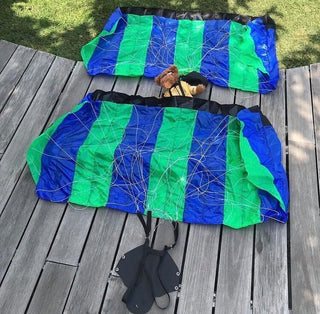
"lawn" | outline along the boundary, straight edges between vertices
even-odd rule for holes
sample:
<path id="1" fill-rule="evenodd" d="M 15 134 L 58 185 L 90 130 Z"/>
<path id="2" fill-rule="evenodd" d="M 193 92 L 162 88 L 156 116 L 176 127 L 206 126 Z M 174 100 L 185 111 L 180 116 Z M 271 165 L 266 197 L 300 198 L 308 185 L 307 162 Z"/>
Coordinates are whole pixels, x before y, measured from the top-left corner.
<path id="1" fill-rule="evenodd" d="M 105 0 L 22 0 L 18 1 L 8 0 L 2 0 L 0 15 L 0 38 L 36 49 L 50 52 L 54 54 L 75 60 L 80 60 L 80 48 L 99 33 L 102 29 L 110 13 L 118 6 L 130 6 L 163 7 L 170 9 L 185 10 L 195 10 L 237 13 L 258 16 L 268 13 L 275 20 L 277 27 L 277 53 L 281 68 L 288 68 L 320 62 L 320 25 L 318 17 L 320 9 L 320 0 L 314 0 L 251 0 L 217 0 L 211 2 L 207 0 L 190 0 L 186 1 L 170 0 L 166 3 L 158 0 L 148 1 L 129 0 L 125 1 Z"/>

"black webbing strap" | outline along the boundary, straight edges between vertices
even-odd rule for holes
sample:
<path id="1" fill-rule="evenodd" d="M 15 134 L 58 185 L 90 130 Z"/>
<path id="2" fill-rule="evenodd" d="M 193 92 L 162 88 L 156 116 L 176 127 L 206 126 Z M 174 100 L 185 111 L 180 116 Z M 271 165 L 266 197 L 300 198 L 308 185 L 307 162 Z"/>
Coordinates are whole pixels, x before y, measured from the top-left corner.
<path id="1" fill-rule="evenodd" d="M 179 231 L 179 226 L 178 222 L 174 222 L 174 220 L 172 223 L 174 231 L 174 243 L 170 246 L 165 245 L 164 248 L 164 250 L 168 250 L 173 248 L 176 244 L 178 239 Z"/>
<path id="2" fill-rule="evenodd" d="M 179 76 L 179 81 L 178 82 L 181 92 L 182 96 L 185 97 L 185 94 L 182 86 L 181 83 L 180 77 Z"/>
<path id="3" fill-rule="evenodd" d="M 145 222 L 144 218 L 141 212 L 138 212 L 137 214 L 140 221 L 143 227 L 147 238 L 149 237 L 151 229 L 151 211 L 148 211 L 147 214 L 147 222 Z"/>
<path id="4" fill-rule="evenodd" d="M 179 96 L 181 93 L 181 96 L 185 97 L 185 94 L 181 83 L 180 76 L 179 79 L 178 83 L 175 83 L 168 91 L 171 97 L 173 96 L 171 91 L 174 87 L 177 91 Z M 177 87 L 178 85 L 180 89 L 180 92 L 179 89 Z"/>
<path id="5" fill-rule="evenodd" d="M 142 213 L 138 212 L 137 215 L 143 227 L 145 232 L 146 238 L 145 242 L 143 246 L 143 252 L 135 275 L 133 281 L 129 284 L 127 289 L 122 299 L 123 302 L 127 303 L 132 296 L 133 292 L 139 281 L 139 278 L 141 278 L 143 272 L 145 272 L 150 289 L 153 299 L 157 306 L 161 309 L 165 309 L 169 306 L 170 302 L 170 296 L 159 274 L 160 267 L 164 258 L 165 254 L 169 254 L 166 251 L 174 247 L 178 239 L 179 228 L 177 222 L 171 222 L 174 229 L 174 243 L 170 246 L 165 245 L 163 251 L 158 251 L 150 248 L 149 243 L 150 245 L 149 238 L 151 230 L 151 211 L 148 210 L 146 222 Z M 158 304 L 154 288 L 151 274 L 146 266 L 146 261 L 149 254 L 153 254 L 159 256 L 158 264 L 156 265 L 157 275 L 159 281 L 161 285 L 163 290 L 167 296 L 168 300 L 167 305 L 162 307 Z"/>
<path id="6" fill-rule="evenodd" d="M 151 228 L 151 211 L 148 211 L 147 214 L 147 222 L 145 222 L 144 217 L 141 212 L 138 212 L 137 215 L 143 227 L 147 238 L 150 236 Z M 172 224 L 174 232 L 174 242 L 172 245 L 168 246 L 166 245 L 164 246 L 164 250 L 168 250 L 173 248 L 176 244 L 178 239 L 179 231 L 179 226 L 178 222 L 176 222 L 172 221 Z"/>

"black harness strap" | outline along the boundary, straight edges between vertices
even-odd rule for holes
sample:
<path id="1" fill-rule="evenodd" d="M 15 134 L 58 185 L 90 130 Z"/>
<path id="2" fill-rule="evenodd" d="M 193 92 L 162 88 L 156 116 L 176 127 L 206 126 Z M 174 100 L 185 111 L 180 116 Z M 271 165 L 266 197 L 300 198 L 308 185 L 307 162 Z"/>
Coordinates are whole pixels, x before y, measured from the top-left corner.
<path id="1" fill-rule="evenodd" d="M 143 216 L 141 212 L 138 212 L 137 215 L 143 227 L 147 238 L 150 236 L 151 228 L 151 211 L 148 211 L 147 214 L 147 224 L 145 221 Z"/>
<path id="2" fill-rule="evenodd" d="M 171 91 L 174 87 L 178 93 L 178 95 L 180 95 L 184 97 L 185 97 L 185 93 L 182 86 L 180 77 L 179 76 L 179 81 L 176 83 L 168 90 L 171 97 L 173 96 Z M 179 86 L 179 89 L 176 87 Z M 180 92 L 179 90 L 180 88 Z"/>
<path id="3" fill-rule="evenodd" d="M 164 248 L 164 250 L 168 250 L 173 248 L 176 244 L 178 240 L 179 230 L 179 226 L 178 222 L 174 222 L 174 221 L 172 222 L 174 233 L 174 242 L 173 244 L 169 246 L 165 245 Z"/>
<path id="4" fill-rule="evenodd" d="M 182 86 L 181 83 L 180 76 L 179 78 L 178 85 L 179 85 L 182 96 L 185 97 L 185 94 Z"/>
<path id="5" fill-rule="evenodd" d="M 153 298 L 157 306 L 161 309 L 165 309 L 169 306 L 170 302 L 170 297 L 169 293 L 165 287 L 159 274 L 160 266 L 167 251 L 168 250 L 173 248 L 176 244 L 178 239 L 179 228 L 177 222 L 171 222 L 174 229 L 174 243 L 169 246 L 165 245 L 162 251 L 157 251 L 153 249 L 149 246 L 149 238 L 151 230 L 151 211 L 147 211 L 147 216 L 146 223 L 144 217 L 140 212 L 137 215 L 143 227 L 145 232 L 146 238 L 145 242 L 143 246 L 143 253 L 136 273 L 132 281 L 123 296 L 122 301 L 126 303 L 128 302 L 143 272 L 145 272 L 148 279 L 148 284 L 150 285 L 150 289 Z M 160 283 L 168 299 L 168 303 L 165 307 L 161 307 L 157 302 L 152 281 L 151 275 L 148 270 L 145 266 L 147 258 L 149 254 L 157 255 L 160 257 L 157 266 L 157 275 Z"/>

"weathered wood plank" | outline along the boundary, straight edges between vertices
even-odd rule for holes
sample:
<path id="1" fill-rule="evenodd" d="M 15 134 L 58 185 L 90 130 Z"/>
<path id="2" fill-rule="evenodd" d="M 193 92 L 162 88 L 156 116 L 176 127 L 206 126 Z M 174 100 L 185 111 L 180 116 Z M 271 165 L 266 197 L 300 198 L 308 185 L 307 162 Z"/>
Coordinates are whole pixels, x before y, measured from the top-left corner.
<path id="1" fill-rule="evenodd" d="M 0 312 L 8 314 L 13 313 L 23 313 L 26 309 L 33 290 L 36 284 L 55 234 L 57 228 L 64 211 L 65 205 L 47 202 L 40 200 L 31 219 L 24 236 L 16 252 L 0 289 Z"/>
<path id="2" fill-rule="evenodd" d="M 214 290 L 216 275 L 217 260 L 221 226 L 203 225 L 190 225 L 188 244 L 186 254 L 184 267 L 182 271 L 182 284 L 177 313 L 211 313 L 214 301 Z"/>
<path id="3" fill-rule="evenodd" d="M 115 261 L 117 263 L 122 255 L 128 251 L 144 243 L 145 237 L 143 228 L 139 220 L 136 215 L 128 215 L 128 216 L 119 248 Z M 126 290 L 126 288 L 120 278 L 110 277 L 105 298 L 103 304 L 102 313 L 126 313 L 127 311 L 125 304 L 121 301 L 122 297 Z M 160 88 L 151 79 L 143 78 L 138 88 L 137 94 L 143 96 L 149 96 L 158 95 Z M 124 92 L 130 95 L 135 93 L 136 88 L 138 81 L 137 79 L 129 81 L 129 85 L 124 85 L 123 77 L 118 79 L 113 91 Z M 153 225 L 155 221 L 153 218 Z"/>
<path id="4" fill-rule="evenodd" d="M 106 287 L 109 274 L 117 248 L 121 233 L 122 228 L 125 221 L 126 213 L 114 210 L 104 208 L 100 208 L 97 212 L 84 251 L 79 267 L 65 310 L 67 314 L 76 313 L 98 313 L 104 296 L 104 292 Z"/>
<path id="5" fill-rule="evenodd" d="M 287 69 L 287 99 L 288 121 L 288 141 L 301 141 L 310 143 L 314 143 L 314 135 L 313 120 L 311 102 L 311 94 L 309 76 L 309 67 L 299 67 L 301 68 Z"/>
<path id="6" fill-rule="evenodd" d="M 253 244 L 254 238 L 254 227 L 251 226 L 244 229 L 236 230 L 227 227 L 223 227 L 221 247 L 217 289 L 216 296 L 216 303 L 215 312 L 219 314 L 222 313 L 249 313 L 251 310 L 251 291 L 252 269 Z M 246 107 L 250 107 L 260 105 L 260 95 L 236 90 L 236 96 L 235 103 Z"/>
<path id="7" fill-rule="evenodd" d="M 98 89 L 105 91 L 111 91 L 115 82 L 115 77 L 111 76 L 103 75 L 96 75 L 98 76 L 94 76 L 90 85 L 89 88 L 88 92 L 93 92 Z"/>
<path id="8" fill-rule="evenodd" d="M 261 105 L 260 104 L 260 94 L 256 93 L 246 92 L 240 90 L 236 90 L 236 93 L 235 102 L 237 105 L 241 105 L 247 108 L 248 108 Z"/>
<path id="9" fill-rule="evenodd" d="M 18 245 L 38 199 L 34 191 L 35 187 L 28 168 L 26 166 L 21 177 L 17 183 L 13 192 L 0 218 L 0 250 L 3 254 L 0 255 L 0 281 L 1 281 Z M 73 103 L 75 103 L 83 97 L 79 93 L 76 88 L 80 88 L 81 91 L 86 89 L 90 79 L 83 70 L 83 66 L 76 66 L 65 88 L 64 98 L 62 96 L 55 108 L 58 112 L 52 114 L 52 120 L 63 112 L 71 110 Z M 39 102 L 44 104 L 46 107 L 46 100 L 39 99 Z M 38 132 L 39 134 L 43 126 L 40 126 Z M 85 84 L 86 79 L 83 77 L 87 77 L 87 83 Z"/>
<path id="10" fill-rule="evenodd" d="M 59 96 L 58 102 L 55 106 L 53 111 L 46 125 L 46 127 L 50 125 L 61 116 L 66 113 L 70 111 L 77 105 L 78 105 L 85 95 L 89 85 L 92 79 L 92 77 L 88 75 L 84 67 L 82 62 L 77 62 L 62 92 Z"/>
<path id="11" fill-rule="evenodd" d="M 60 226 L 47 260 L 50 261 L 61 263 L 69 265 L 78 266 L 81 254 L 95 213 L 95 208 L 87 208 L 73 204 L 69 204 Z"/>
<path id="12" fill-rule="evenodd" d="M 155 97 L 159 97 L 161 92 L 161 87 L 156 84 L 153 79 L 143 77 L 138 87 L 137 92 L 136 94 L 139 95 L 146 97 L 150 97 L 154 96 Z"/>
<path id="13" fill-rule="evenodd" d="M 5 150 L 16 129 L 28 108 L 34 96 L 39 88 L 53 61 L 54 55 L 41 52 L 37 52 L 31 62 L 29 66 L 23 75 L 5 106 L 0 117 L 0 153 L 4 153 Z"/>
<path id="14" fill-rule="evenodd" d="M 108 275 L 112 267 L 112 263 L 115 256 L 118 242 L 121 236 L 121 232 L 126 215 L 127 214 L 116 211 L 105 209 L 99 209 L 97 215 L 98 217 L 99 211 L 104 210 L 111 212 L 113 216 L 118 216 L 119 220 L 118 222 L 114 221 L 114 226 L 111 227 L 118 231 L 112 233 L 114 243 L 109 243 L 106 237 L 106 240 L 113 249 L 107 252 L 102 251 L 101 255 L 94 257 L 98 260 L 94 263 L 100 262 L 105 267 L 99 267 L 93 275 L 95 280 L 87 277 L 87 269 L 92 258 L 92 254 L 87 257 L 86 252 L 94 250 L 100 250 L 101 243 L 97 242 L 91 243 L 89 239 L 85 249 L 84 254 L 79 267 L 79 271 L 67 305 L 67 310 L 74 314 L 86 310 L 90 313 L 97 313 L 101 305 L 107 284 Z M 137 87 L 138 78 L 134 78 L 126 79 L 122 77 L 118 77 L 114 87 L 115 91 L 129 94 L 134 94 Z M 75 288 L 84 283 L 86 283 L 87 287 L 79 289 Z M 102 77 L 99 81 L 99 86 L 105 86 Z M 83 301 L 80 305 L 78 300 L 79 296 Z M 96 217 L 92 228 L 94 228 L 97 217 Z M 99 293 L 96 292 L 97 285 L 99 288 Z M 107 258 L 108 263 L 104 263 Z M 90 237 L 93 231 L 93 229 L 90 233 Z M 109 234 L 107 237 L 111 238 Z M 92 299 L 89 300 L 90 295 Z M 90 246 L 94 246 L 91 249 Z M 92 295 L 94 292 L 94 298 Z"/>
<path id="15" fill-rule="evenodd" d="M 310 66 L 311 85 L 312 99 L 313 107 L 314 123 L 315 137 L 316 143 L 317 161 L 317 165 L 320 165 L 320 63 L 318 63 Z M 318 183 L 320 179 L 320 167 L 318 167 Z"/>
<path id="16" fill-rule="evenodd" d="M 290 233 L 291 255 L 291 278 L 292 300 L 292 309 L 294 313 L 320 313 L 320 304 L 319 300 L 320 292 L 320 250 L 319 237 L 320 233 L 319 216 L 319 201 L 316 172 L 316 162 L 312 116 L 312 109 L 310 91 L 309 72 L 307 67 L 287 70 L 287 86 L 288 120 L 290 192 L 291 197 L 290 202 Z"/>
<path id="17" fill-rule="evenodd" d="M 157 227 L 157 231 L 154 246 L 155 250 L 156 249 L 162 250 L 165 245 L 172 245 L 174 237 L 173 232 L 173 228 L 172 224 L 168 221 L 161 220 Z M 178 241 L 176 245 L 173 249 L 169 251 L 169 253 L 175 262 L 178 267 L 179 271 L 181 271 L 183 262 L 184 252 L 185 247 L 187 238 L 188 224 L 184 223 L 179 223 L 179 236 Z M 166 311 L 168 313 L 174 313 L 177 298 L 179 297 L 180 291 L 175 291 L 170 294 L 170 303 Z M 164 311 L 160 309 L 154 304 L 151 309 L 151 313 L 156 314 L 160 314 Z"/>
<path id="18" fill-rule="evenodd" d="M 179 236 L 178 241 L 176 245 L 173 250 L 169 251 L 170 254 L 181 272 L 184 254 L 187 238 L 188 224 L 184 223 L 179 223 Z M 163 249 L 165 245 L 170 245 L 173 241 L 173 228 L 171 223 L 167 221 L 160 220 L 157 229 L 154 246 L 157 249 Z M 169 313 L 174 313 L 175 308 L 177 300 L 180 294 L 179 290 L 174 292 L 170 293 L 170 303 L 166 311 Z M 204 99 L 209 99 L 211 85 L 209 84 L 204 92 L 194 97 Z M 155 303 L 151 309 L 151 313 L 159 313 L 163 312 Z"/>
<path id="19" fill-rule="evenodd" d="M 277 313 L 288 313 L 288 276 L 287 253 L 287 226 L 273 221 L 265 224 L 256 226 L 254 269 L 253 302 L 253 312 L 258 314 Z M 261 109 L 274 127 L 282 144 L 282 160 L 284 167 L 286 162 L 285 153 L 286 145 L 285 136 L 285 73 L 283 69 L 280 73 L 280 80 L 277 87 L 277 90 L 272 93 L 265 95 L 261 95 Z"/>
<path id="20" fill-rule="evenodd" d="M 221 228 L 218 226 L 203 226 L 191 225 L 190 228 L 184 267 L 182 271 L 182 286 L 178 306 L 178 313 L 211 313 L 214 301 L 214 290 L 216 278 L 216 271 L 218 255 L 220 232 Z M 220 88 L 215 86 L 211 86 L 211 99 L 220 103 L 233 103 L 234 95 L 234 91 L 229 89 Z M 201 294 L 201 298 L 197 297 Z M 198 291 L 197 294 L 193 292 Z"/>
<path id="21" fill-rule="evenodd" d="M 40 201 L 29 223 L 24 236 L 12 262 L 4 279 L 0 294 L 1 298 L 0 303 L 6 313 L 11 313 L 23 312 L 27 305 L 42 268 L 63 213 L 65 205 L 51 203 Z M 39 113 L 45 120 L 36 129 L 34 125 L 30 124 L 31 118 L 23 120 L 22 125 L 26 120 L 33 128 L 35 133 L 39 133 L 43 126 L 45 121 L 57 99 L 72 68 L 74 62 L 57 57 L 44 82 L 38 92 L 35 99 L 32 104 L 36 103 L 38 105 L 32 114 Z M 8 301 L 10 292 L 18 298 L 12 298 Z M 27 126 L 23 129 L 19 126 L 21 130 L 28 130 Z M 19 279 L 15 278 L 17 273 L 19 273 Z M 5 155 L 7 157 L 8 150 Z M 48 100 L 48 93 L 50 98 Z"/>
<path id="22" fill-rule="evenodd" d="M 1 50 L 0 59 L 0 74 L 1 72 L 16 49 L 18 45 L 9 42 L 4 40 L 0 40 L 0 52 Z"/>
<path id="23" fill-rule="evenodd" d="M 95 211 L 95 208 L 86 208 L 73 205 L 69 205 L 66 212 L 49 255 L 48 260 L 77 266 L 90 228 Z M 71 85 L 75 87 L 68 91 L 68 96 L 71 92 L 79 97 L 83 97 L 87 88 L 87 84 L 89 83 L 89 78 L 86 72 L 85 68 L 81 62 L 77 62 L 76 68 L 79 72 L 79 77 L 85 80 L 86 84 L 80 88 L 77 82 L 78 80 L 73 80 L 74 84 Z M 92 81 L 89 87 L 89 91 L 105 88 L 107 90 L 111 89 L 114 82 L 114 78 L 103 76 L 105 77 L 95 77 Z M 66 104 L 69 109 L 71 109 L 70 105 Z"/>
<path id="24" fill-rule="evenodd" d="M 22 175 L 11 196 L 0 218 L 0 282 L 2 281 L 8 267 L 13 257 L 19 242 L 36 205 L 38 198 L 34 192 L 35 187 L 28 168 L 25 168 Z"/>
<path id="25" fill-rule="evenodd" d="M 32 49 L 20 46 L 15 50 L 15 51 L 0 75 L 0 111 L 1 111 L 10 95 L 26 69 L 35 53 L 36 52 Z"/>
<path id="26" fill-rule="evenodd" d="M 38 91 L 27 113 L 21 123 L 11 142 L 1 160 L 0 167 L 0 186 L 2 187 L 0 196 L 0 212 L 2 212 L 3 208 L 9 197 L 14 186 L 22 171 L 25 164 L 25 153 L 32 140 L 40 133 L 46 122 L 47 118 L 55 104 L 62 89 L 63 88 L 73 66 L 74 62 L 61 58 L 56 58 L 49 71 L 41 87 Z"/>
<path id="27" fill-rule="evenodd" d="M 211 84 L 211 95 L 210 99 L 213 101 L 215 101 L 221 104 L 234 104 L 235 90 L 230 88 L 225 88 L 217 86 Z"/>
<path id="28" fill-rule="evenodd" d="M 253 226 L 242 229 L 234 230 L 227 227 L 223 227 L 220 258 L 216 299 L 215 313 L 219 314 L 224 313 L 251 313 L 251 292 L 252 264 L 253 240 Z"/>
<path id="29" fill-rule="evenodd" d="M 31 314 L 40 313 L 38 314 L 44 313 L 49 314 L 62 313 L 67 297 L 69 291 L 73 281 L 76 271 L 76 267 L 65 265 L 47 262 L 45 265 L 38 284 L 27 312 Z"/>
<path id="30" fill-rule="evenodd" d="M 320 261 L 319 236 L 320 232 L 319 217 L 319 204 L 317 187 L 315 152 L 314 145 L 309 143 L 289 141 L 289 162 L 290 184 L 290 233 L 291 255 L 291 278 L 292 300 L 292 309 L 294 313 L 320 313 L 320 307 L 319 296 L 320 294 Z"/>
<path id="31" fill-rule="evenodd" d="M 127 252 L 132 249 L 143 244 L 145 240 L 145 235 L 144 230 L 137 216 L 129 213 L 126 223 L 121 240 L 115 261 L 115 265 L 119 262 L 120 258 Z M 115 277 L 116 275 L 115 271 L 112 271 L 113 276 L 109 278 L 107 290 L 103 305 L 102 312 L 103 314 L 110 313 L 110 314 L 115 313 L 119 314 L 122 313 L 127 313 L 126 305 L 122 302 L 122 298 L 127 289 L 120 277 Z M 152 224 L 154 227 L 155 220 L 153 218 Z"/>
<path id="32" fill-rule="evenodd" d="M 113 90 L 117 92 L 124 93 L 130 95 L 134 95 L 138 87 L 139 79 L 140 78 L 132 77 L 128 77 L 130 78 L 124 77 L 117 77 Z"/>
<path id="33" fill-rule="evenodd" d="M 284 166 L 286 161 L 285 155 L 286 156 L 285 152 L 286 146 L 286 128 L 285 124 L 286 116 L 286 106 L 285 101 L 286 97 L 285 92 L 285 71 L 280 69 L 280 79 L 277 88 L 274 92 L 267 94 L 261 95 L 261 110 L 264 115 L 268 118 L 275 130 L 281 143 L 282 147 L 282 162 Z"/>

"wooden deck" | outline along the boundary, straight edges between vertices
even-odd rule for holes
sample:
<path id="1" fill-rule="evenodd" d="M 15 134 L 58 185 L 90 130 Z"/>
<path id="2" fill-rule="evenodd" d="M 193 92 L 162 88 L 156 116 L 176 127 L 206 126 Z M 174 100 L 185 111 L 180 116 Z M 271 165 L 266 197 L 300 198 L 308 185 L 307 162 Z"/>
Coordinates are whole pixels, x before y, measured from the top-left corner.
<path id="1" fill-rule="evenodd" d="M 79 210 L 76 206 L 46 202 L 38 199 L 34 192 L 35 186 L 26 163 L 25 153 L 32 140 L 61 115 L 74 107 L 87 92 L 97 89 L 110 90 L 146 96 L 157 96 L 161 91 L 152 80 L 141 78 L 89 77 L 82 63 L 69 60 L 0 40 L 0 234 L 0 314 L 38 313 L 42 314 L 55 313 L 127 313 L 125 305 L 120 301 L 125 289 L 120 279 L 112 275 L 112 271 L 120 256 L 126 251 L 144 242 L 143 230 L 136 216 L 104 208 Z M 150 313 L 212 314 L 272 313 L 320 313 L 320 232 L 319 207 L 320 114 L 320 64 L 281 71 L 281 79 L 276 91 L 266 96 L 210 86 L 202 96 L 223 103 L 235 103 L 247 106 L 260 105 L 264 113 L 275 127 L 283 146 L 283 160 L 288 173 L 290 185 L 290 221 L 285 225 L 273 222 L 237 230 L 221 226 L 211 226 L 182 224 L 178 245 L 171 253 L 182 272 L 182 283 L 180 291 L 172 293 L 170 307 L 165 312 L 153 307 Z M 170 224 L 162 224 L 155 232 L 155 247 L 160 247 L 165 243 L 170 243 L 171 232 L 165 232 L 164 228 L 169 228 Z"/>

